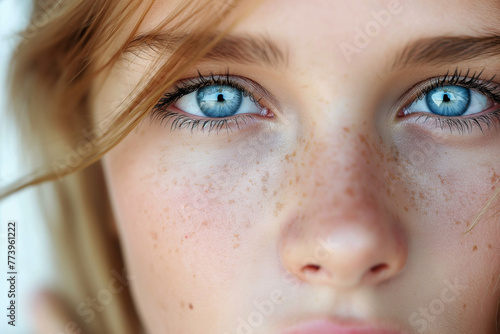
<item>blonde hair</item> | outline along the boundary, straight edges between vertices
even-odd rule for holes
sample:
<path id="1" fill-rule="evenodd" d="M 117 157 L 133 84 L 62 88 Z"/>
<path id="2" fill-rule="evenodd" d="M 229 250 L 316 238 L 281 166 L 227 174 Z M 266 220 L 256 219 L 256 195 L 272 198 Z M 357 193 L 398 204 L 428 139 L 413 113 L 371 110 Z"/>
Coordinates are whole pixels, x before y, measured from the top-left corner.
<path id="1" fill-rule="evenodd" d="M 56 252 L 62 273 L 61 291 L 69 310 L 74 310 L 89 297 L 95 296 L 98 291 L 107 287 L 113 272 L 122 272 L 123 265 L 118 244 L 110 224 L 113 219 L 108 201 L 99 159 L 130 132 L 149 112 L 169 87 L 204 55 L 258 3 L 239 0 L 221 1 L 215 11 L 209 11 L 208 0 L 184 1 L 173 9 L 167 18 L 148 35 L 138 35 L 139 26 L 154 4 L 140 1 L 51 0 L 36 0 L 30 25 L 21 34 L 21 39 L 12 59 L 10 96 L 16 121 L 21 129 L 23 143 L 29 150 L 34 166 L 43 166 L 41 170 L 8 186 L 0 192 L 0 199 L 26 187 L 50 181 L 39 188 L 46 221 L 56 244 Z M 159 57 L 151 77 L 147 77 L 145 88 L 133 94 L 134 98 L 120 106 L 122 112 L 96 136 L 90 112 L 91 90 L 98 75 L 104 75 L 129 45 L 137 42 L 154 44 L 154 35 L 163 29 L 195 32 L 182 40 L 177 50 L 163 61 Z M 129 294 L 126 290 L 113 296 L 113 301 L 87 323 L 80 321 L 79 326 L 85 333 L 137 333 L 138 323 Z M 130 33 L 123 35 L 124 27 L 132 21 Z M 91 139 L 84 137 L 89 131 L 93 134 Z M 65 156 L 65 164 L 58 159 Z"/>

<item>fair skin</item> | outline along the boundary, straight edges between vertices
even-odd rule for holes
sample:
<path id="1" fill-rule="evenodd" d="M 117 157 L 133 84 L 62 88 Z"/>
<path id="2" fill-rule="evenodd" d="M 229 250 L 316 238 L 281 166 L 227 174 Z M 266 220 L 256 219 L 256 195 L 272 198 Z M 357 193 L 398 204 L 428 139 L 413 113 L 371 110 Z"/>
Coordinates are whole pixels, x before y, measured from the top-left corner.
<path id="1" fill-rule="evenodd" d="M 401 1 L 391 5 L 389 1 L 307 1 L 267 0 L 230 32 L 235 36 L 262 36 L 277 43 L 284 57 L 279 65 L 211 59 L 198 64 L 182 78 L 227 74 L 241 78 L 241 85 L 252 92 L 269 113 L 219 131 L 170 129 L 171 120 L 161 123 L 146 119 L 102 159 L 127 268 L 133 278 L 130 287 L 147 333 L 250 333 L 278 334 L 297 324 L 320 319 L 331 326 L 380 329 L 358 333 L 494 333 L 497 305 L 500 296 L 495 285 L 500 274 L 500 226 L 497 219 L 487 216 L 467 235 L 465 231 L 490 195 L 500 173 L 499 122 L 493 118 L 489 129 L 485 123 L 462 132 L 420 117 L 424 109 L 405 116 L 398 113 L 416 99 L 415 94 L 404 97 L 416 84 L 429 85 L 429 79 L 458 71 L 470 76 L 483 70 L 481 80 L 491 80 L 500 64 L 500 58 L 478 52 L 474 58 L 411 62 L 406 66 L 393 64 L 404 46 L 423 38 L 490 35 L 497 26 L 500 7 L 495 1 Z M 114 74 L 105 78 L 93 101 L 94 115 L 99 120 L 110 114 L 113 102 L 130 93 L 150 59 L 140 56 L 127 66 L 116 65 Z M 146 19 L 141 31 L 148 31 L 168 15 L 172 1 L 159 1 Z M 366 45 L 356 44 L 355 37 L 367 27 L 373 27 Z M 478 114 L 492 113 L 496 103 L 489 97 L 488 110 L 478 110 Z M 249 79 L 263 87 L 273 98 L 252 88 Z M 390 16 L 381 17 L 376 31 L 377 14 L 383 11 Z"/>

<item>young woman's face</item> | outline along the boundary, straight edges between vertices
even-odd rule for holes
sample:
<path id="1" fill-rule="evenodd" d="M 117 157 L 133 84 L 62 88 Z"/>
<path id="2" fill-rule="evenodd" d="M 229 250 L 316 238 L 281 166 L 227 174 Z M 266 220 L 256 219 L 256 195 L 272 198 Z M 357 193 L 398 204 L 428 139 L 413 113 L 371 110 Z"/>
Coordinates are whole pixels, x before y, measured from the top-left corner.
<path id="1" fill-rule="evenodd" d="M 148 333 L 205 333 L 328 334 L 409 333 L 495 333 L 500 257 L 500 223 L 489 212 L 470 233 L 464 234 L 493 191 L 500 176 L 500 90 L 495 77 L 500 67 L 500 38 L 493 36 L 499 30 L 500 6 L 497 1 L 396 1 L 307 1 L 267 0 L 247 17 L 204 59 L 169 91 L 163 104 L 104 158 L 103 163 L 137 307 Z M 151 50 L 116 67 L 95 96 L 94 111 L 99 119 L 109 115 L 116 100 L 130 93 L 152 59 Z M 173 1 L 157 2 L 142 28 L 144 33 L 169 15 Z"/>

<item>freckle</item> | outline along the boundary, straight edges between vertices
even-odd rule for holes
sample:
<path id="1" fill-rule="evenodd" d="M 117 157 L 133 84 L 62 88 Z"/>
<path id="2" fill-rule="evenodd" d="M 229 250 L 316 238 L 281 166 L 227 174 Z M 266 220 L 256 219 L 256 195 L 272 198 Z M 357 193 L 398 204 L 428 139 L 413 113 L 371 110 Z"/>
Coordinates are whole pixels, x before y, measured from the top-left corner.
<path id="1" fill-rule="evenodd" d="M 466 304 L 463 304 L 463 309 L 466 309 Z"/>
<path id="2" fill-rule="evenodd" d="M 295 151 L 293 154 L 289 154 L 285 155 L 285 159 L 287 162 L 291 162 L 293 160 L 292 158 L 296 156 L 296 155 Z"/>
<path id="3" fill-rule="evenodd" d="M 499 175 L 497 175 L 495 170 L 493 168 L 492 170 L 493 174 L 491 178 L 491 183 L 494 184 L 498 181 L 499 177 Z"/>
<path id="4" fill-rule="evenodd" d="M 278 216 L 278 214 L 282 209 L 284 205 L 280 202 L 277 202 L 276 204 L 276 208 L 274 212 L 274 215 L 277 216 Z"/>
<path id="5" fill-rule="evenodd" d="M 155 243 L 154 245 L 154 249 L 157 249 L 157 244 Z"/>
<path id="6" fill-rule="evenodd" d="M 157 240 L 158 240 L 158 234 L 156 232 L 152 231 L 151 230 L 150 236 L 151 234 L 152 239 Z"/>
<path id="7" fill-rule="evenodd" d="M 192 304 L 190 302 L 189 304 L 189 308 L 192 310 L 194 308 Z"/>
<path id="8" fill-rule="evenodd" d="M 404 210 L 408 212 L 409 211 L 408 206 L 407 208 L 405 205 Z"/>
<path id="9" fill-rule="evenodd" d="M 476 251 L 478 249 L 476 245 L 473 246 L 473 251 Z"/>
<path id="10" fill-rule="evenodd" d="M 491 249 L 492 249 L 492 245 L 490 244 L 488 244 L 488 248 Z"/>
<path id="11" fill-rule="evenodd" d="M 343 129 L 344 131 L 349 133 L 350 132 L 350 128 L 346 127 L 343 127 Z"/>
<path id="12" fill-rule="evenodd" d="M 266 172 L 266 173 L 261 179 L 262 182 L 267 182 L 269 178 L 269 172 Z"/>
<path id="13" fill-rule="evenodd" d="M 460 225 L 460 221 L 456 221 L 456 225 Z"/>

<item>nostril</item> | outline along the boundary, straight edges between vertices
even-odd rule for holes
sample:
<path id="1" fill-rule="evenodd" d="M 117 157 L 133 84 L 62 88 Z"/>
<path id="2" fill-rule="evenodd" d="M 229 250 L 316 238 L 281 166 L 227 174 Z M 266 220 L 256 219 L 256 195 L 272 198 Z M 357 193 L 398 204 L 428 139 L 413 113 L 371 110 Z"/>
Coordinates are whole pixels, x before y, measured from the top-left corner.
<path id="1" fill-rule="evenodd" d="M 371 274 L 378 274 L 383 271 L 389 268 L 387 264 L 379 264 L 374 266 L 370 269 Z"/>
<path id="2" fill-rule="evenodd" d="M 303 266 L 302 271 L 305 273 L 315 273 L 320 270 L 320 266 L 318 265 L 310 264 Z"/>

